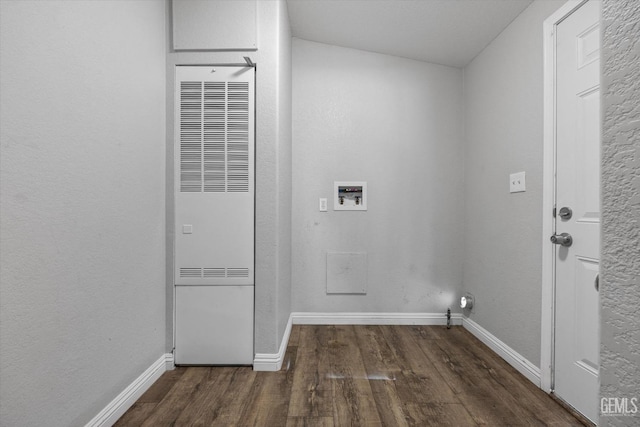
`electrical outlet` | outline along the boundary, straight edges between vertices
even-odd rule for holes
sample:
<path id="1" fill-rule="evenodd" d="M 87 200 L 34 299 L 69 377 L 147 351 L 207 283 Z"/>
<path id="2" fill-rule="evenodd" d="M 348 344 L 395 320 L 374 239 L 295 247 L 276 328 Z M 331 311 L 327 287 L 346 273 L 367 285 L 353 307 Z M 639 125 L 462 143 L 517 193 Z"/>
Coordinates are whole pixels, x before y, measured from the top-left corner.
<path id="1" fill-rule="evenodd" d="M 327 210 L 327 198 L 320 198 L 319 201 L 319 211 L 324 212 L 328 211 Z"/>
<path id="2" fill-rule="evenodd" d="M 525 172 L 519 172 L 517 173 L 510 174 L 510 193 L 521 192 L 526 191 L 525 178 Z"/>

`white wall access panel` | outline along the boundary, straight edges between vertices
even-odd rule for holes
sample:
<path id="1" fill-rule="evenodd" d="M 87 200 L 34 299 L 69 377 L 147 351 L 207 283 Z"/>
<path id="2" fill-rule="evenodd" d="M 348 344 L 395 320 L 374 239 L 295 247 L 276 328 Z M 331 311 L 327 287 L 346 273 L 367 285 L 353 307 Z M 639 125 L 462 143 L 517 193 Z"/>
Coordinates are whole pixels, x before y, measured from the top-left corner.
<path id="1" fill-rule="evenodd" d="M 176 328 L 175 363 L 181 365 L 249 365 L 253 363 L 253 330 L 254 286 L 176 286 Z"/>
<path id="2" fill-rule="evenodd" d="M 224 0 L 173 0 L 172 5 L 173 44 L 174 50 L 257 50 L 257 0 L 234 1 Z"/>
<path id="3" fill-rule="evenodd" d="M 254 68 L 248 67 L 177 66 L 176 70 L 175 203 L 175 285 L 254 285 Z"/>

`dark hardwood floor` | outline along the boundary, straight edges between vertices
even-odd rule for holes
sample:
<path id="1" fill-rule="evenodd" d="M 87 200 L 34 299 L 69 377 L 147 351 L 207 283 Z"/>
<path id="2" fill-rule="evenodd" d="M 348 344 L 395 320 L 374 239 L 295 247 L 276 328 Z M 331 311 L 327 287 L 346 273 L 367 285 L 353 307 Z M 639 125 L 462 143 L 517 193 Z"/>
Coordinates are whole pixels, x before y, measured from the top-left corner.
<path id="1" fill-rule="evenodd" d="M 499 357 L 462 327 L 420 326 L 339 326 L 293 326 L 282 371 L 276 372 L 255 372 L 249 367 L 179 367 L 164 374 L 118 422 L 116 426 L 350 426 L 579 426 L 583 424 Z"/>

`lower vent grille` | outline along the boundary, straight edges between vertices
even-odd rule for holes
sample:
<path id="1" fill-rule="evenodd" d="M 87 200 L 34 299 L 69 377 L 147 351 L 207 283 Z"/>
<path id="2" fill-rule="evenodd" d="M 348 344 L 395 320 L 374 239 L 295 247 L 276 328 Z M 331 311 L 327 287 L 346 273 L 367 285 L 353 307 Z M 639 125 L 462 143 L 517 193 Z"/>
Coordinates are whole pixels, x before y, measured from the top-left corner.
<path id="1" fill-rule="evenodd" d="M 204 268 L 203 271 L 203 277 L 207 278 L 210 277 L 215 277 L 220 278 L 225 277 L 225 268 Z"/>
<path id="2" fill-rule="evenodd" d="M 181 267 L 179 270 L 179 277 L 184 278 L 249 278 L 249 268 L 219 268 L 207 267 L 203 268 L 195 267 Z"/>
<path id="3" fill-rule="evenodd" d="M 228 268 L 226 273 L 228 278 L 245 278 L 249 277 L 249 269 L 247 268 Z"/>
<path id="4" fill-rule="evenodd" d="M 180 277 L 187 278 L 201 278 L 202 276 L 202 269 L 200 268 L 180 268 Z"/>

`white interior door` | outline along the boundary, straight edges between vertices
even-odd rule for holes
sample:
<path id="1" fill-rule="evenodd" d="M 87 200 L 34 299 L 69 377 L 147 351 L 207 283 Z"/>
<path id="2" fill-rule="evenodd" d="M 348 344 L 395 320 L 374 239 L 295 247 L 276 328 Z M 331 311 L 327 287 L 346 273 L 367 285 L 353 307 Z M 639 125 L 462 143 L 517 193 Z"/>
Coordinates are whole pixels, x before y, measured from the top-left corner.
<path id="1" fill-rule="evenodd" d="M 597 286 L 600 252 L 600 94 L 599 90 L 600 72 L 599 60 L 600 52 L 600 2 L 590 0 L 557 25 L 556 90 L 556 202 L 557 212 L 555 220 L 556 251 L 555 260 L 556 305 L 555 362 L 555 394 L 594 422 L 598 418 L 599 369 L 599 296 Z M 563 236 L 571 235 L 571 245 Z"/>

